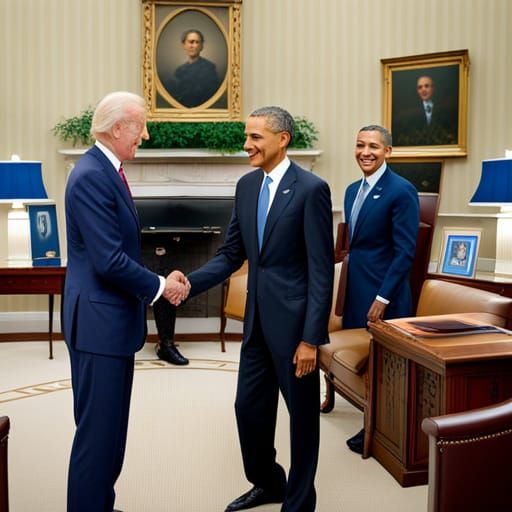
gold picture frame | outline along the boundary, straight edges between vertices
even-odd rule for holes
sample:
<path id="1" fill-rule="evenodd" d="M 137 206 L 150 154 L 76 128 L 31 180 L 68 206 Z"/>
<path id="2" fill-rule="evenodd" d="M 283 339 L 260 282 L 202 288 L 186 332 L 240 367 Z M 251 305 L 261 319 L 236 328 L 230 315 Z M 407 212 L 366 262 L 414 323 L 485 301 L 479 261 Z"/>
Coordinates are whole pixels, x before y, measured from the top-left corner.
<path id="1" fill-rule="evenodd" d="M 142 0 L 142 66 L 143 92 L 147 105 L 149 121 L 233 121 L 241 119 L 241 0 L 200 0 L 196 1 Z M 186 62 L 190 56 L 183 40 L 190 33 L 196 34 L 201 43 L 199 59 L 195 55 L 195 63 Z"/>
<path id="2" fill-rule="evenodd" d="M 469 59 L 468 50 L 453 51 L 388 59 L 382 59 L 384 83 L 383 91 L 384 95 L 383 123 L 385 127 L 391 130 L 393 137 L 393 157 L 461 157 L 467 155 L 467 124 L 469 77 Z"/>

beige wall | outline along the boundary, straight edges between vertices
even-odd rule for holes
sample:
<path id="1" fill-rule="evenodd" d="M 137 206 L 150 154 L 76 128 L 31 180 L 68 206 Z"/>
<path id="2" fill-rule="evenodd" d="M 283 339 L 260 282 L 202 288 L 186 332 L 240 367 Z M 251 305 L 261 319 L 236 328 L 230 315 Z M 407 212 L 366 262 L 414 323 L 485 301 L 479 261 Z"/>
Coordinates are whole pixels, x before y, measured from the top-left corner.
<path id="1" fill-rule="evenodd" d="M 478 182 L 482 159 L 503 155 L 504 148 L 512 146 L 510 125 L 512 102 L 506 90 L 512 82 L 511 58 L 512 34 L 508 26 L 512 16 L 512 2 L 508 0 L 430 0 L 424 3 L 404 0 L 244 0 L 242 23 L 243 59 L 243 113 L 263 104 L 279 104 L 314 121 L 320 132 L 319 146 L 324 152 L 315 170 L 332 185 L 334 207 L 341 207 L 343 191 L 347 184 L 359 177 L 353 157 L 354 136 L 358 128 L 364 124 L 382 122 L 382 80 L 380 59 L 468 48 L 471 62 L 469 106 L 468 157 L 445 161 L 441 210 L 445 213 L 467 213 L 480 211 L 466 206 Z M 49 194 L 58 204 L 61 242 L 64 249 L 64 221 L 62 208 L 65 179 L 64 163 L 57 151 L 61 145 L 51 133 L 52 126 L 62 119 L 76 114 L 110 90 L 125 89 L 141 92 L 140 0 L 0 0 L 1 37 L 0 62 L 2 69 L 0 104 L 0 159 L 7 159 L 14 152 L 26 159 L 42 159 L 45 184 Z M 4 297 L 0 301 L 0 311 L 46 309 L 45 298 Z M 0 206 L 0 256 L 5 253 L 5 206 Z M 492 258 L 493 245 L 492 234 L 483 237 L 481 254 Z M 450 219 L 447 225 L 458 225 L 469 220 Z"/>

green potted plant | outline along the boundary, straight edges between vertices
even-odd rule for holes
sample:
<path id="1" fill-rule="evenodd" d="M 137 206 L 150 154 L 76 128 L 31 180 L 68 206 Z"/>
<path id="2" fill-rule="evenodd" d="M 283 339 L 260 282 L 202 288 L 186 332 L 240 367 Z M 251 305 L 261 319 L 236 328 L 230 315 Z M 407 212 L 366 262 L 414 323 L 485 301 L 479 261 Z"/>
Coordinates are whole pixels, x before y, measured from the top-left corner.
<path id="1" fill-rule="evenodd" d="M 149 140 L 142 143 L 141 148 L 150 149 L 163 149 L 167 148 L 178 149 L 206 149 L 218 151 L 224 153 L 232 153 L 241 151 L 245 139 L 243 122 L 231 121 L 233 122 L 148 122 Z M 70 142 L 74 147 L 78 144 L 86 146 L 92 143 L 89 132 L 93 113 L 93 108 L 87 108 L 78 115 L 57 123 L 53 129 L 53 133 L 63 142 Z M 318 138 L 318 132 L 312 122 L 302 117 L 295 118 L 296 132 L 290 148 L 295 149 L 311 149 Z"/>

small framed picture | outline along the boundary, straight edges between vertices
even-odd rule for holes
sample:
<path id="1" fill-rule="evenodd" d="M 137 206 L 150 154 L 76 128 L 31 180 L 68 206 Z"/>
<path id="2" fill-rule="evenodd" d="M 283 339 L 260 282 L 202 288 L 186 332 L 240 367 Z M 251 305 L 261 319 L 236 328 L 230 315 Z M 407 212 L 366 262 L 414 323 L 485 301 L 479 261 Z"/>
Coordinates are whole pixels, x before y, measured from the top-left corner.
<path id="1" fill-rule="evenodd" d="M 30 228 L 31 249 L 33 265 L 60 265 L 60 252 L 56 210 L 55 204 L 32 205 L 28 204 Z"/>
<path id="2" fill-rule="evenodd" d="M 451 228 L 444 228 L 441 248 L 440 261 L 438 272 L 442 274 L 452 275 L 462 277 L 473 278 L 476 270 L 476 264 L 481 234 L 481 230 L 477 229 Z"/>

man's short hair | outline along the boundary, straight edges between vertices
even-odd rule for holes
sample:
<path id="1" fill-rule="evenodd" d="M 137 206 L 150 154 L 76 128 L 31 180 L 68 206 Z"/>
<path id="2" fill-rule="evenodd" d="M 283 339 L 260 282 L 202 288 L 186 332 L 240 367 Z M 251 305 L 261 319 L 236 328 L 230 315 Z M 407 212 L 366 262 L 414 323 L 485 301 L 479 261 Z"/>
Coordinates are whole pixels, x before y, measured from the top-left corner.
<path id="1" fill-rule="evenodd" d="M 189 29 L 185 31 L 184 31 L 181 36 L 181 42 L 184 43 L 189 34 L 194 33 L 198 34 L 201 40 L 201 43 L 204 44 L 204 36 L 202 32 L 196 29 Z"/>
<path id="2" fill-rule="evenodd" d="M 386 147 L 387 146 L 392 146 L 392 135 L 390 131 L 383 127 L 379 125 L 367 125 L 369 126 L 362 127 L 359 131 L 359 132 L 368 131 L 377 131 L 381 133 L 383 141 Z"/>
<path id="3" fill-rule="evenodd" d="M 250 117 L 266 117 L 266 123 L 268 127 L 272 132 L 277 133 L 284 131 L 289 133 L 290 137 L 289 145 L 294 138 L 295 126 L 294 120 L 289 112 L 282 108 L 277 106 L 265 106 L 267 107 L 262 107 L 255 110 L 250 114 Z"/>
<path id="4" fill-rule="evenodd" d="M 145 110 L 145 100 L 137 94 L 125 91 L 117 91 L 107 94 L 104 98 L 100 100 L 94 112 L 91 124 L 90 134 L 95 138 L 100 134 L 109 133 L 116 122 L 124 120 L 126 116 L 126 109 L 130 106 L 137 106 Z"/>

